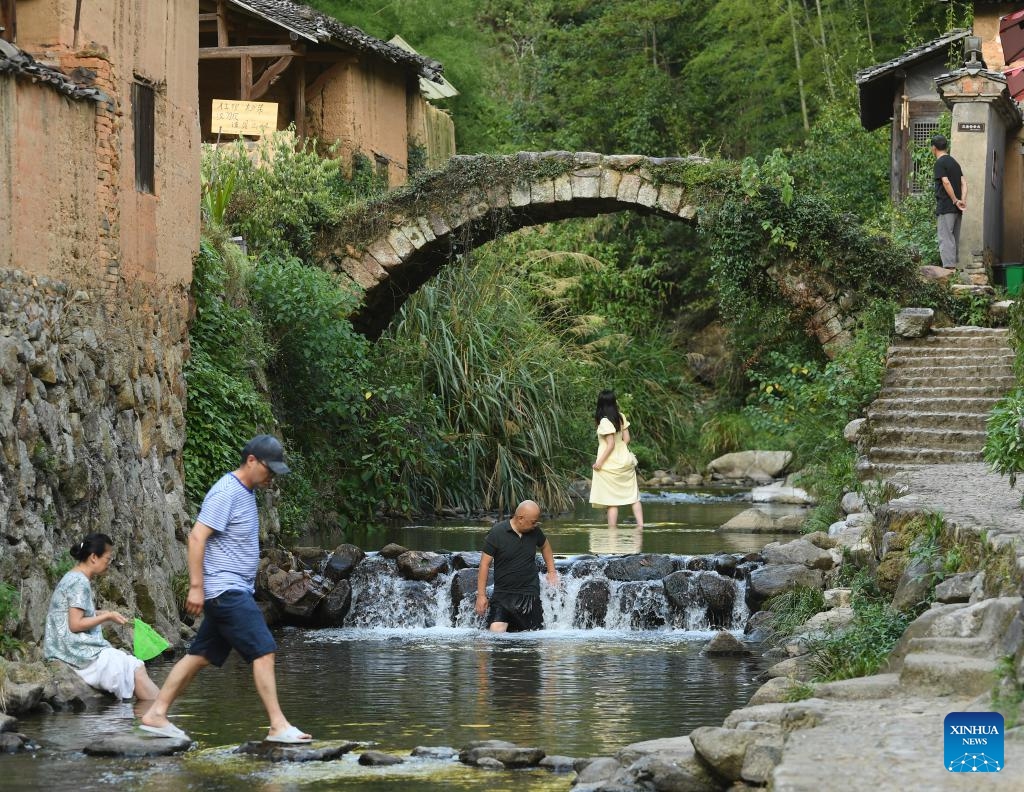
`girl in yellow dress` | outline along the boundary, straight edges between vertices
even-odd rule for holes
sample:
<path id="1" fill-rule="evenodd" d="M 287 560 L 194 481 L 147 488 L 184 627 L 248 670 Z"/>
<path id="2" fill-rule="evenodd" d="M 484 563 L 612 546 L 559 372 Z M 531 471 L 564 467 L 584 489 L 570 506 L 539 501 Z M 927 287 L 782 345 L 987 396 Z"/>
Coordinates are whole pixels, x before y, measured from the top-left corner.
<path id="1" fill-rule="evenodd" d="M 617 528 L 619 506 L 631 505 L 638 529 L 643 529 L 643 515 L 636 472 L 637 459 L 627 447 L 630 441 L 629 422 L 619 411 L 614 391 L 604 389 L 598 396 L 595 414 L 596 431 L 599 439 L 597 458 L 594 464 L 590 501 L 592 506 L 607 509 L 607 522 L 610 529 Z"/>

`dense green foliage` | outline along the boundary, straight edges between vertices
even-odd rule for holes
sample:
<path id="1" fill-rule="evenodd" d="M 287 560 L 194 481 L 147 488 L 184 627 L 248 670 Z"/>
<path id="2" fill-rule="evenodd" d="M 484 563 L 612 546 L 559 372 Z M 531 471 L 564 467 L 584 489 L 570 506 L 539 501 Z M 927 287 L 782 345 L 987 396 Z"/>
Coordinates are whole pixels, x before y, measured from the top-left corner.
<path id="1" fill-rule="evenodd" d="M 1019 387 L 998 402 L 990 414 L 986 428 L 987 433 L 983 456 L 994 471 L 1007 476 L 1011 487 L 1015 486 L 1018 473 L 1024 472 L 1024 406 L 1024 387 Z M 1015 352 L 1014 369 L 1018 383 L 1024 382 L 1024 308 L 1018 300 L 1010 308 L 1010 338 Z"/>

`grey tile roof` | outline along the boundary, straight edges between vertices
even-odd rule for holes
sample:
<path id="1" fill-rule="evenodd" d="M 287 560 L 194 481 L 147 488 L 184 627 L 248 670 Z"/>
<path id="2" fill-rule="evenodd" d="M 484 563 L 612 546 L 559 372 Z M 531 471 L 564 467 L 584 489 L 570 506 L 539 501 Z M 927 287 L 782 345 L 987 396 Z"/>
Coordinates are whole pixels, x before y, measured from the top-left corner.
<path id="1" fill-rule="evenodd" d="M 955 29 L 938 38 L 920 45 L 888 61 L 868 67 L 857 72 L 855 78 L 858 85 L 866 83 L 932 55 L 946 47 L 959 41 L 970 35 L 970 31 L 966 29 Z"/>
<path id="2" fill-rule="evenodd" d="M 40 83 L 73 99 L 101 102 L 109 102 L 109 97 L 99 89 L 80 85 L 59 70 L 36 61 L 32 56 L 7 41 L 0 39 L 0 73 L 9 73 L 18 78 L 30 80 L 34 83 Z"/>
<path id="3" fill-rule="evenodd" d="M 405 50 L 369 35 L 358 28 L 347 25 L 308 6 L 286 0 L 228 0 L 229 4 L 289 30 L 311 42 L 338 45 L 364 52 L 370 52 L 388 61 L 411 69 L 428 80 L 439 82 L 443 69 L 441 62 Z"/>

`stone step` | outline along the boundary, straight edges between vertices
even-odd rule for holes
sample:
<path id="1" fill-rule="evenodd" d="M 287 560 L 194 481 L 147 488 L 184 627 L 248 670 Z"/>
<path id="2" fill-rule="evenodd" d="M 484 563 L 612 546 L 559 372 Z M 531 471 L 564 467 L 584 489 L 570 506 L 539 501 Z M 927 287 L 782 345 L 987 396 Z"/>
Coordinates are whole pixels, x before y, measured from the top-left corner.
<path id="1" fill-rule="evenodd" d="M 935 695 L 945 695 L 976 696 L 992 690 L 996 661 L 984 658 L 966 657 L 938 652 L 909 653 L 904 661 L 904 665 L 900 675 L 901 686 L 926 688 Z"/>
<path id="2" fill-rule="evenodd" d="M 964 347 L 947 345 L 915 346 L 893 345 L 888 350 L 888 355 L 900 357 L 920 355 L 943 356 L 963 356 L 968 353 Z M 992 347 L 970 348 L 969 354 L 973 358 L 977 356 L 1005 357 L 1014 358 L 1015 354 L 1011 347 L 1000 345 L 993 345 Z"/>
<path id="3" fill-rule="evenodd" d="M 958 464 L 982 462 L 983 458 L 981 451 L 902 447 L 873 446 L 869 449 L 867 455 L 871 463 L 916 464 Z"/>
<path id="4" fill-rule="evenodd" d="M 983 379 L 987 380 L 992 379 L 1002 380 L 1006 378 L 1014 379 L 1013 368 L 1007 364 L 997 364 L 975 363 L 964 364 L 960 360 L 960 365 L 938 366 L 932 366 L 926 361 L 914 361 L 906 365 L 887 367 L 886 379 L 890 380 L 906 378 L 914 378 L 932 376 L 954 378 L 965 380 L 964 384 L 970 384 L 969 380 Z"/>
<path id="5" fill-rule="evenodd" d="M 858 479 L 865 482 L 880 478 L 884 479 L 895 475 L 902 472 L 916 470 L 925 467 L 925 464 L 886 462 L 869 462 L 869 465 L 863 467 L 859 466 L 857 470 Z"/>
<path id="6" fill-rule="evenodd" d="M 926 410 L 931 408 L 924 407 L 924 403 L 934 401 L 939 403 L 938 409 L 972 411 L 979 410 L 990 411 L 993 405 L 1010 392 L 1001 385 L 967 385 L 959 387 L 899 387 L 890 385 L 879 390 L 879 398 L 873 402 L 880 407 L 886 407 L 879 402 L 895 402 L 897 406 L 913 403 L 914 409 Z"/>
<path id="7" fill-rule="evenodd" d="M 911 407 L 911 409 L 876 409 L 873 405 L 867 412 L 871 430 L 875 431 L 881 429 L 898 427 L 932 429 L 969 430 L 985 431 L 988 412 L 951 412 L 914 410 L 911 404 L 903 403 L 902 407 Z"/>
<path id="8" fill-rule="evenodd" d="M 985 328 L 973 326 L 958 326 L 960 327 L 936 328 L 931 331 L 931 336 L 936 338 L 991 337 L 1009 338 L 1009 328 Z"/>
<path id="9" fill-rule="evenodd" d="M 991 636 L 965 637 L 925 636 L 910 639 L 907 645 L 908 655 L 914 653 L 938 653 L 966 657 L 985 658 L 990 659 L 995 649 Z"/>
<path id="10" fill-rule="evenodd" d="M 923 373 L 919 375 L 909 375 L 904 372 L 887 371 L 884 380 L 885 387 L 917 388 L 922 387 L 944 387 L 948 388 L 978 386 L 978 381 L 982 380 L 983 384 L 994 388 L 998 388 L 1001 395 L 1005 395 L 1016 387 L 1016 379 L 1012 375 L 998 376 L 953 376 L 948 374 L 948 370 L 942 370 L 940 375 L 930 376 Z"/>
<path id="11" fill-rule="evenodd" d="M 1001 353 L 973 352 L 969 354 L 958 353 L 954 355 L 938 354 L 891 354 L 887 360 L 887 368 L 910 368 L 914 367 L 949 368 L 967 365 L 980 365 L 998 367 L 1008 369 L 1011 374 L 1015 355 Z"/>
<path id="12" fill-rule="evenodd" d="M 904 427 L 880 428 L 872 426 L 872 436 L 875 442 L 884 447 L 902 447 L 918 449 L 943 450 L 978 451 L 983 449 L 986 437 L 985 430 L 958 429 L 954 430 L 944 429 Z"/>

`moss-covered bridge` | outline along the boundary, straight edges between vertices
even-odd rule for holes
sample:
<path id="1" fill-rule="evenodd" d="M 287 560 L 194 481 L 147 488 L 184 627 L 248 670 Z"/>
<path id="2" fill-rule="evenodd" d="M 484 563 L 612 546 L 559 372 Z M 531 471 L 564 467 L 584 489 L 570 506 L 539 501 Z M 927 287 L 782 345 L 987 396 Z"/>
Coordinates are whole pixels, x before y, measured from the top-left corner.
<path id="1" fill-rule="evenodd" d="M 365 291 L 363 302 L 353 319 L 355 326 L 374 337 L 386 327 L 404 301 L 458 253 L 523 227 L 566 219 L 622 211 L 659 215 L 673 221 L 696 223 L 700 207 L 726 183 L 738 183 L 738 163 L 708 160 L 702 157 L 670 158 L 561 152 L 524 152 L 506 156 L 455 156 L 445 169 L 428 174 L 407 187 L 358 206 L 324 236 L 319 253 L 323 266 L 349 278 Z M 840 289 L 823 273 L 791 272 L 779 267 L 773 275 L 782 293 L 808 316 L 808 330 L 827 348 L 845 338 L 852 320 L 841 308 Z"/>

